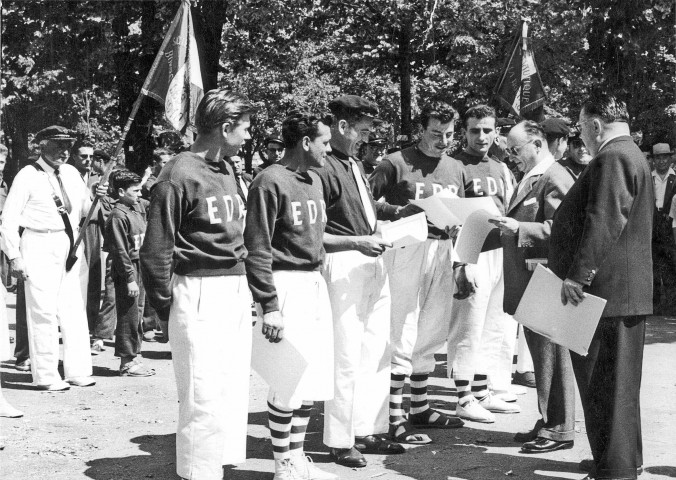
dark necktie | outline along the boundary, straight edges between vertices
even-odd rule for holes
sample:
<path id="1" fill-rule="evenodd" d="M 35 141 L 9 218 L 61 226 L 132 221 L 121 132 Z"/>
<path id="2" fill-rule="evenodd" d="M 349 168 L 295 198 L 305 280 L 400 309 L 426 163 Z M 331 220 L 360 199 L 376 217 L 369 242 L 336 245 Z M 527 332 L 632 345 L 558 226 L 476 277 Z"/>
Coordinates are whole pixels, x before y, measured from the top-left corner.
<path id="1" fill-rule="evenodd" d="M 60 174 L 58 166 L 54 171 L 59 184 L 60 190 L 61 190 L 62 198 L 64 206 L 68 213 L 71 213 L 72 209 L 72 206 L 63 184 L 60 175 Z"/>

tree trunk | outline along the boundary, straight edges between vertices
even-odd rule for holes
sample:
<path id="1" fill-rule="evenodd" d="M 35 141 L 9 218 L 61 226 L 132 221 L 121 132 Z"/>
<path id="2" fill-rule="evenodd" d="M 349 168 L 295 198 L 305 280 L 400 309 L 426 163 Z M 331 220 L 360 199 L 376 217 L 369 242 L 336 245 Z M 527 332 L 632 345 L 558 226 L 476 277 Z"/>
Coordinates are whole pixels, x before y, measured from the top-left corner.
<path id="1" fill-rule="evenodd" d="M 399 37 L 398 67 L 400 79 L 400 95 L 401 117 L 401 134 L 407 136 L 410 142 L 412 131 L 411 106 L 411 67 L 410 69 L 412 50 L 411 52 L 412 28 L 412 22 L 408 17 L 403 17 L 401 24 L 402 25 Z"/>

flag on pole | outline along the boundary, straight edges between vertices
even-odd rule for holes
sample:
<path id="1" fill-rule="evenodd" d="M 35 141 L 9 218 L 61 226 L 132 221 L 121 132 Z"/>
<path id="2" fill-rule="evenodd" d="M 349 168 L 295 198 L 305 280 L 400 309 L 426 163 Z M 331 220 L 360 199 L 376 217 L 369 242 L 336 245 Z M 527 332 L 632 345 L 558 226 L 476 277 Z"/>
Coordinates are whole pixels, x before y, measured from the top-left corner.
<path id="1" fill-rule="evenodd" d="M 189 0 L 183 0 L 180 7 L 169 28 L 151 69 L 142 88 L 142 93 L 155 99 L 164 105 L 165 111 L 165 116 L 174 129 L 183 133 L 193 123 L 196 109 L 204 93 L 198 51 L 194 31 Z"/>
<path id="2" fill-rule="evenodd" d="M 539 109 L 544 105 L 546 98 L 543 86 L 528 39 L 528 23 L 524 21 L 522 25 L 521 35 L 517 32 L 508 58 L 503 68 L 499 81 L 494 90 L 494 94 L 501 105 L 510 110 L 511 113 L 520 118 L 527 118 L 537 114 Z"/>

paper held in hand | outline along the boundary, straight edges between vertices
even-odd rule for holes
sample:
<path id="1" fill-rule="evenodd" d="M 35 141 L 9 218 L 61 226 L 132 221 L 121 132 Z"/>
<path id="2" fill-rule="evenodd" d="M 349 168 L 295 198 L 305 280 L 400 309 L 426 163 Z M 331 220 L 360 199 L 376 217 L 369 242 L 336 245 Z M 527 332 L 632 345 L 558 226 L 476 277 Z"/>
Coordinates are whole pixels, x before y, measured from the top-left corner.
<path id="1" fill-rule="evenodd" d="M 425 241 L 428 234 L 427 220 L 425 214 L 421 212 L 390 223 L 381 224 L 380 231 L 382 239 L 391 243 L 394 248 L 399 248 L 404 247 Z"/>
<path id="2" fill-rule="evenodd" d="M 538 264 L 514 315 L 515 320 L 531 330 L 547 338 L 553 342 L 581 355 L 586 356 L 593 336 L 606 304 L 606 300 L 599 297 L 588 294 L 577 307 L 569 303 L 564 306 L 561 301 L 561 290 L 563 281 L 559 278 L 549 269 Z"/>

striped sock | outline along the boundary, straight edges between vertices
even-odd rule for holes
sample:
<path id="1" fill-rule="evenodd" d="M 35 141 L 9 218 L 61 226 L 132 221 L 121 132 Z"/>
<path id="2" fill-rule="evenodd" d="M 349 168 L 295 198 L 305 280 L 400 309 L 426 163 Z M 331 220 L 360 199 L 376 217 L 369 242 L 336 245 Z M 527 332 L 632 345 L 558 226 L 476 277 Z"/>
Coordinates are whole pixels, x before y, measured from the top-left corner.
<path id="1" fill-rule="evenodd" d="M 410 378 L 411 390 L 411 405 L 410 414 L 416 414 L 423 413 L 429 409 L 428 397 L 427 396 L 428 374 L 412 374 Z"/>
<path id="2" fill-rule="evenodd" d="M 487 396 L 489 392 L 488 387 L 488 376 L 486 375 L 475 374 L 472 383 L 471 390 L 473 395 L 479 400 L 480 400 Z"/>
<path id="3" fill-rule="evenodd" d="M 290 441 L 289 450 L 291 455 L 302 455 L 303 451 L 304 441 L 313 405 L 313 401 L 304 401 L 300 409 L 294 410 L 291 422 Z"/>
<path id="4" fill-rule="evenodd" d="M 458 398 L 458 404 L 465 405 L 469 401 L 469 397 L 471 397 L 472 393 L 470 387 L 470 380 L 454 380 L 457 392 Z"/>
<path id="5" fill-rule="evenodd" d="M 391 425 L 397 425 L 404 422 L 406 420 L 403 408 L 403 392 L 405 381 L 405 374 L 391 374 L 390 401 L 390 409 L 389 407 L 390 416 L 389 420 Z"/>
<path id="6" fill-rule="evenodd" d="M 281 460 L 290 458 L 290 452 L 289 452 L 291 424 L 293 411 L 285 411 L 274 406 L 268 401 L 268 418 L 269 426 L 273 448 L 273 456 L 275 460 Z"/>

